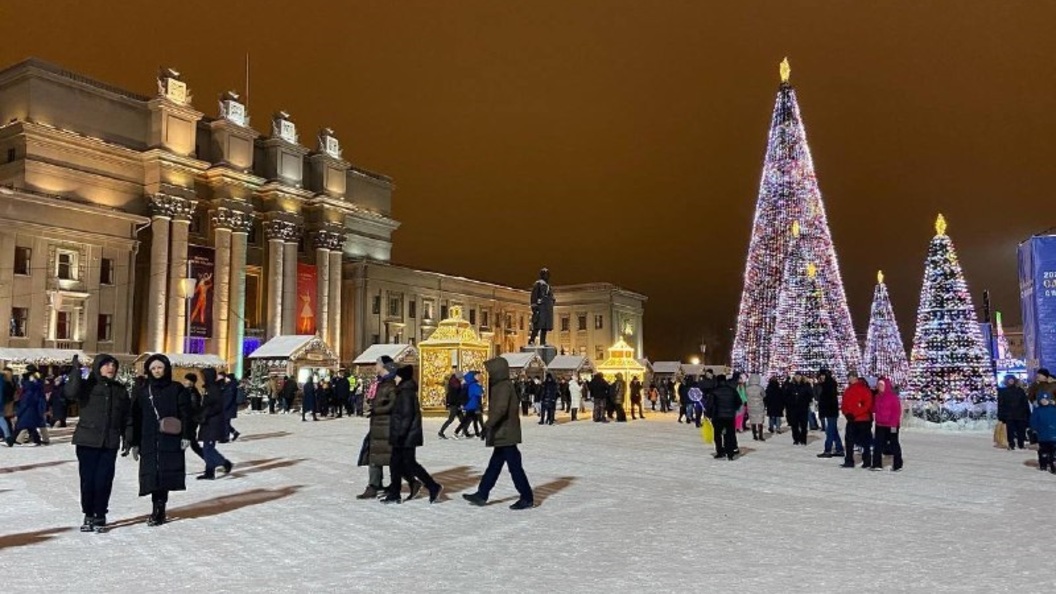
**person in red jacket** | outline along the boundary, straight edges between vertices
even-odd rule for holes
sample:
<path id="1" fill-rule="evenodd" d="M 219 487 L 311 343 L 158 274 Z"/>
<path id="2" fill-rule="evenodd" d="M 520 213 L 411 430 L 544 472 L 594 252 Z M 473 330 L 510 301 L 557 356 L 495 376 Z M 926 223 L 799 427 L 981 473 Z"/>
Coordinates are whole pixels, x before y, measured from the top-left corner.
<path id="1" fill-rule="evenodd" d="M 902 404 L 897 394 L 893 391 L 891 381 L 887 378 L 881 378 L 877 384 L 877 393 L 874 403 L 874 407 L 876 427 L 876 440 L 874 447 L 872 462 L 872 470 L 878 471 L 883 469 L 883 455 L 885 448 L 889 445 L 894 457 L 892 471 L 899 472 L 903 466 L 902 452 L 899 440 L 899 434 L 902 412 Z"/>
<path id="2" fill-rule="evenodd" d="M 873 395 L 866 381 L 852 373 L 849 377 L 848 387 L 843 394 L 841 410 L 847 422 L 844 468 L 855 468 L 854 458 L 855 446 L 862 446 L 862 452 L 863 468 L 871 468 L 871 462 Z"/>

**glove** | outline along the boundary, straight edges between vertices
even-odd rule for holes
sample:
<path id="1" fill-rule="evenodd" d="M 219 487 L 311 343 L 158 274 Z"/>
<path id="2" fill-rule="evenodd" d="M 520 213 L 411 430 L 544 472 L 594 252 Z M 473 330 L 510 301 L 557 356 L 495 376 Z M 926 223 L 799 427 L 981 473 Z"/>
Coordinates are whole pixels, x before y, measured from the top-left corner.
<path id="1" fill-rule="evenodd" d="M 131 449 L 131 453 L 133 460 L 137 462 L 140 460 L 140 456 L 139 447 L 134 445 Z"/>
<path id="2" fill-rule="evenodd" d="M 190 440 L 184 439 L 182 439 L 180 443 L 181 443 L 181 450 L 186 450 L 190 445 Z"/>

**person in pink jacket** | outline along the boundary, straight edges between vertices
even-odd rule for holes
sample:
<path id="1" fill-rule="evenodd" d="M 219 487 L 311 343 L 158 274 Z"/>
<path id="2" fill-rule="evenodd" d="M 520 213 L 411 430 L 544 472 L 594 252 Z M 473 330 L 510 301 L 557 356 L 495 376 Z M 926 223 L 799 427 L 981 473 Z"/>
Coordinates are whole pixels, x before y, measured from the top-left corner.
<path id="1" fill-rule="evenodd" d="M 902 414 L 902 406 L 898 395 L 893 391 L 891 381 L 885 377 L 877 381 L 877 395 L 874 402 L 875 423 L 876 427 L 872 469 L 878 471 L 883 469 L 883 453 L 889 445 L 894 457 L 892 470 L 896 472 L 902 470 L 903 462 L 901 447 L 899 441 L 899 432 Z"/>

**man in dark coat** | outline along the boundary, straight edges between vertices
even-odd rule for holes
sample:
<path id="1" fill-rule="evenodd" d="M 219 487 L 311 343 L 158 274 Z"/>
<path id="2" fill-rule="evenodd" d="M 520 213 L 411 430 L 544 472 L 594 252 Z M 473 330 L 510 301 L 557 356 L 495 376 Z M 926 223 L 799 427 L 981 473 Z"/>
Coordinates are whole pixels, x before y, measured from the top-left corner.
<path id="1" fill-rule="evenodd" d="M 79 420 L 72 438 L 72 443 L 76 448 L 79 467 L 81 500 L 84 521 L 81 532 L 106 532 L 106 517 L 114 479 L 117 455 L 131 415 L 131 400 L 125 387 L 116 380 L 118 361 L 110 355 L 100 354 L 96 358 L 89 378 L 83 380 L 79 358 L 75 355 L 62 396 L 79 405 Z"/>
<path id="2" fill-rule="evenodd" d="M 637 376 L 633 376 L 630 386 L 631 393 L 630 395 L 631 411 L 631 416 L 632 420 L 636 420 L 635 411 L 636 406 L 638 410 L 638 417 L 644 419 L 643 398 L 642 392 L 643 390 L 643 385 Z"/>
<path id="3" fill-rule="evenodd" d="M 338 417 L 342 416 L 342 408 L 351 417 L 354 413 L 351 397 L 351 385 L 348 379 L 346 370 L 339 370 L 338 376 L 333 381 L 333 389 L 338 405 Z"/>
<path id="4" fill-rule="evenodd" d="M 683 377 L 677 388 L 678 398 L 680 408 L 679 413 L 678 422 L 682 424 L 682 418 L 686 417 L 686 423 L 691 423 L 694 417 L 692 408 L 693 404 L 689 397 L 689 391 L 696 386 L 696 381 L 689 375 Z"/>
<path id="5" fill-rule="evenodd" d="M 725 375 L 719 375 L 715 380 L 715 384 L 706 397 L 706 410 L 714 426 L 714 438 L 716 450 L 715 458 L 720 459 L 724 457 L 732 461 L 740 453 L 737 441 L 735 427 L 735 419 L 743 403 L 733 384 L 727 382 Z"/>
<path id="6" fill-rule="evenodd" d="M 229 428 L 227 414 L 225 410 L 226 398 L 224 387 L 218 381 L 216 369 L 206 368 L 202 371 L 205 383 L 205 393 L 202 400 L 201 422 L 197 439 L 203 443 L 203 456 L 206 464 L 205 472 L 196 478 L 200 480 L 215 480 L 215 472 L 218 467 L 223 467 L 226 473 L 230 473 L 233 465 L 216 448 L 217 442 L 224 443 L 228 442 Z"/>
<path id="7" fill-rule="evenodd" d="M 488 414 L 485 429 L 487 446 L 494 448 L 487 468 L 476 491 L 471 494 L 463 494 L 463 498 L 477 506 L 485 506 L 504 464 L 508 469 L 519 494 L 519 500 L 509 507 L 513 510 L 528 509 L 534 507 L 534 494 L 523 468 L 521 454 L 517 446 L 522 440 L 516 395 L 510 380 L 508 362 L 502 356 L 485 361 L 489 382 Z"/>
<path id="8" fill-rule="evenodd" d="M 447 382 L 445 397 L 445 406 L 448 411 L 448 418 L 439 430 L 438 435 L 441 439 L 447 439 L 445 432 L 449 426 L 453 423 L 456 417 L 460 424 L 455 427 L 461 427 L 464 422 L 464 417 L 462 411 L 461 393 L 462 385 L 462 379 L 459 372 L 453 368 L 452 373 Z"/>
<path id="9" fill-rule="evenodd" d="M 592 399 L 593 413 L 593 421 L 598 422 L 607 423 L 606 414 L 610 391 L 610 387 L 601 373 L 596 373 L 589 383 L 589 391 Z"/>
<path id="10" fill-rule="evenodd" d="M 1031 412 L 1027 393 L 1017 384 L 1015 375 L 1008 374 L 1005 378 L 1005 386 L 998 390 L 997 411 L 998 420 L 1005 423 L 1009 450 L 1016 450 L 1017 444 L 1020 449 L 1025 449 L 1026 429 Z"/>
<path id="11" fill-rule="evenodd" d="M 531 333 L 528 345 L 534 345 L 538 336 L 541 344 L 546 345 L 547 333 L 553 329 L 554 306 L 555 302 L 553 291 L 549 283 L 550 275 L 548 269 L 544 268 L 540 272 L 539 278 L 534 284 L 530 298 L 532 314 L 531 323 Z"/>
<path id="12" fill-rule="evenodd" d="M 553 425 L 556 411 L 556 404 L 559 397 L 559 387 L 552 373 L 548 373 L 542 387 L 540 418 L 539 425 Z"/>
<path id="13" fill-rule="evenodd" d="M 416 461 L 416 448 L 422 446 L 424 442 L 418 389 L 412 365 L 406 365 L 396 369 L 396 394 L 390 419 L 389 441 L 392 451 L 390 466 L 392 475 L 389 493 L 381 503 L 401 503 L 400 492 L 402 480 L 406 479 L 410 484 L 410 494 L 407 499 L 410 500 L 416 497 L 423 484 L 427 489 L 430 503 L 436 503 L 443 487 Z"/>
<path id="14" fill-rule="evenodd" d="M 306 421 L 306 415 L 310 410 L 312 417 L 312 421 L 317 421 L 317 390 L 314 381 L 314 376 L 310 375 L 302 388 L 302 404 L 301 408 L 302 422 Z"/>
<path id="15" fill-rule="evenodd" d="M 236 441 L 240 434 L 233 426 L 232 422 L 238 415 L 239 402 L 238 401 L 238 381 L 233 374 L 223 373 L 219 373 L 218 377 L 223 398 L 223 413 L 229 436 L 231 441 Z M 228 437 L 222 441 L 226 443 Z"/>
<path id="16" fill-rule="evenodd" d="M 810 406 L 814 396 L 813 389 L 801 372 L 796 372 L 786 390 L 786 408 L 789 424 L 792 430 L 793 440 L 793 445 L 807 445 L 807 440 Z"/>
<path id="17" fill-rule="evenodd" d="M 840 412 L 839 393 L 837 384 L 830 371 L 826 370 L 820 370 L 816 392 L 818 396 L 817 409 L 826 433 L 826 438 L 823 452 L 817 456 L 821 458 L 829 458 L 835 456 L 844 456 L 843 444 L 839 434 L 837 425 Z"/>
<path id="18" fill-rule="evenodd" d="M 285 376 L 281 390 L 281 402 L 284 414 L 289 413 L 292 408 L 296 396 L 297 388 L 296 382 L 291 376 Z"/>

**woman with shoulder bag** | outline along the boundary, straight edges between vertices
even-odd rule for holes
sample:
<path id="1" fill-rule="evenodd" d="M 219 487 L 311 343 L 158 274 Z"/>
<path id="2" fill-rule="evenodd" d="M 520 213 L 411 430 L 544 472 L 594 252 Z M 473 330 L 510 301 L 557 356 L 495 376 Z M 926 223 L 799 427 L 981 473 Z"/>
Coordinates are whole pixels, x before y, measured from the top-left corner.
<path id="1" fill-rule="evenodd" d="M 130 442 L 133 459 L 139 462 L 139 496 L 152 495 L 153 510 L 148 521 L 148 526 L 158 526 L 166 523 L 166 507 L 169 491 L 185 491 L 185 476 L 186 472 L 184 450 L 191 444 L 191 406 L 189 394 L 183 386 L 172 381 L 172 365 L 165 355 L 156 354 L 149 357 L 145 364 L 147 375 L 146 381 L 138 388 L 133 399 Z"/>

